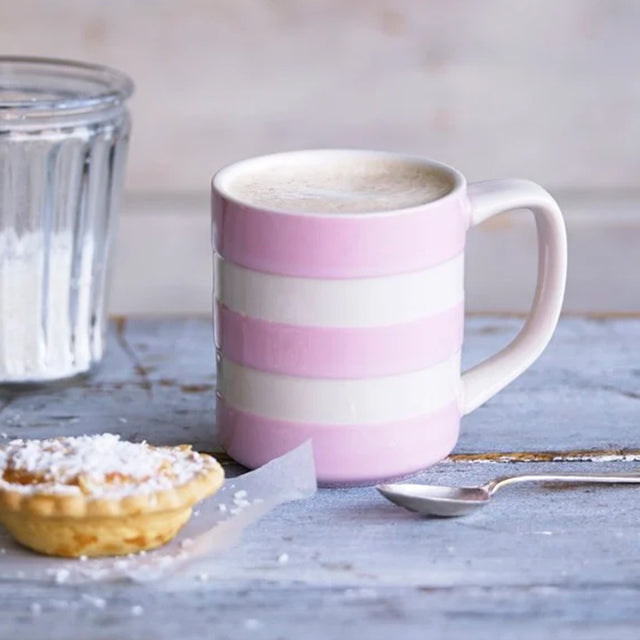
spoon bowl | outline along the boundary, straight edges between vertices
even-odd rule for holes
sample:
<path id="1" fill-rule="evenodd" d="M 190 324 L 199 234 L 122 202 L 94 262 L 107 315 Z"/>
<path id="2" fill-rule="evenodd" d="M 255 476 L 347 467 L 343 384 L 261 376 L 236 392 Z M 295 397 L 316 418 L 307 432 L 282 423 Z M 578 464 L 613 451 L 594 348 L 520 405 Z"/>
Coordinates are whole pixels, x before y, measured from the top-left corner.
<path id="1" fill-rule="evenodd" d="M 487 504 L 495 492 L 502 487 L 513 483 L 532 482 L 572 484 L 640 484 L 640 473 L 630 473 L 626 474 L 610 473 L 608 474 L 533 474 L 499 477 L 479 487 L 452 487 L 432 485 L 408 484 L 380 484 L 375 487 L 383 496 L 395 504 L 424 516 L 453 517 L 467 514 Z"/>
<path id="2" fill-rule="evenodd" d="M 385 497 L 393 503 L 420 514 L 443 517 L 449 517 L 463 515 L 482 507 L 490 500 L 490 494 L 485 487 L 450 487 L 431 485 L 407 484 L 398 485 L 394 484 L 380 484 L 375 488 Z"/>

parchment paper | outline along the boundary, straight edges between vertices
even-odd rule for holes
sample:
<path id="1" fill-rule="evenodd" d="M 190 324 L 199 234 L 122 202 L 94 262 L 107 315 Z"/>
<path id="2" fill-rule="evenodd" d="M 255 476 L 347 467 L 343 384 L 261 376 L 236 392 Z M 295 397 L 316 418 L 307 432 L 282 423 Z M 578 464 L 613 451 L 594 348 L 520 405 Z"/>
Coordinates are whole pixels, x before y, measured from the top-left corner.
<path id="1" fill-rule="evenodd" d="M 50 582 L 65 584 L 78 584 L 111 581 L 151 582 L 185 570 L 193 560 L 225 550 L 238 542 L 244 529 L 280 504 L 312 496 L 317 491 L 311 443 L 308 442 L 256 470 L 228 480 L 214 496 L 195 506 L 192 518 L 171 542 L 157 550 L 123 557 L 87 559 L 67 559 L 42 556 L 21 547 L 13 541 L 7 532 L 0 528 L 0 580 Z"/>

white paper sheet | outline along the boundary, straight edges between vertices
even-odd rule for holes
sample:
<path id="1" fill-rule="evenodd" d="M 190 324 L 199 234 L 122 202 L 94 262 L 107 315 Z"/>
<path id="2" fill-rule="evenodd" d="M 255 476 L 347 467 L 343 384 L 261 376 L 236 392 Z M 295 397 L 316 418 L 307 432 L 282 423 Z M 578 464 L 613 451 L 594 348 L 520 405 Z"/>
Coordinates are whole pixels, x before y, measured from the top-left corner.
<path id="1" fill-rule="evenodd" d="M 185 570 L 194 559 L 223 551 L 238 542 L 244 529 L 280 504 L 312 496 L 317 491 L 311 443 L 308 442 L 256 470 L 228 480 L 215 495 L 196 506 L 192 518 L 171 542 L 157 550 L 131 556 L 80 560 L 42 556 L 21 547 L 13 541 L 7 532 L 0 530 L 0 580 L 51 582 L 63 584 L 80 584 L 121 580 L 141 583 L 155 581 Z"/>

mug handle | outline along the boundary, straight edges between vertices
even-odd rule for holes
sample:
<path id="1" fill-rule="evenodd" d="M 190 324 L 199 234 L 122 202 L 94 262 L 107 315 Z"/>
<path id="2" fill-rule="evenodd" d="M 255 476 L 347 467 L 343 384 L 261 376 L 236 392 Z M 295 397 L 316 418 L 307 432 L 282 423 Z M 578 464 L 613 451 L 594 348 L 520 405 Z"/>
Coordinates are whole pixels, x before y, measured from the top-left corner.
<path id="1" fill-rule="evenodd" d="M 528 209 L 534 214 L 538 238 L 538 270 L 536 291 L 530 312 L 521 331 L 506 348 L 462 374 L 463 395 L 462 415 L 468 414 L 494 395 L 523 372 L 539 357 L 551 338 L 559 317 L 565 289 L 567 262 L 567 243 L 565 225 L 558 205 L 548 192 L 534 182 L 520 179 L 501 179 L 473 183 L 468 186 L 468 196 L 471 207 L 471 227 L 499 213 L 515 209 Z"/>

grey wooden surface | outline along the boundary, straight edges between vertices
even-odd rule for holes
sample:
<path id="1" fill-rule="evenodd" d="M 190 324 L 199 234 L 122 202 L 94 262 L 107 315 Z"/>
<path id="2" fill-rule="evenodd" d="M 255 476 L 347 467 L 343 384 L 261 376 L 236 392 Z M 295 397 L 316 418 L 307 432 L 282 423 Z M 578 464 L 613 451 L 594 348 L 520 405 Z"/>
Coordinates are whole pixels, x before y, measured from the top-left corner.
<path id="1" fill-rule="evenodd" d="M 421 520 L 385 502 L 370 488 L 320 490 L 313 499 L 280 507 L 247 531 L 240 545 L 221 555 L 201 561 L 205 580 L 174 580 L 152 585 L 42 585 L 0 582 L 0 638 L 328 638 L 332 637 L 403 638 L 637 638 L 640 619 L 640 493 L 633 487 L 548 490 L 524 486 L 507 489 L 484 511 L 458 520 Z M 425 481 L 468 485 L 503 473 L 560 470 L 631 470 L 640 465 L 640 319 L 565 318 L 545 355 L 515 383 L 463 421 L 462 436 L 453 457 L 418 476 Z M 193 442 L 200 449 L 218 451 L 213 419 L 214 368 L 211 329 L 206 319 L 156 320 L 119 320 L 112 325 L 109 353 L 101 369 L 72 386 L 17 395 L 5 391 L 0 402 L 0 431 L 3 435 L 38 437 L 109 430 L 159 443 Z M 466 328 L 465 361 L 474 362 L 500 347 L 519 329 L 518 318 L 471 318 Z M 242 470 L 226 461 L 231 475 Z"/>

